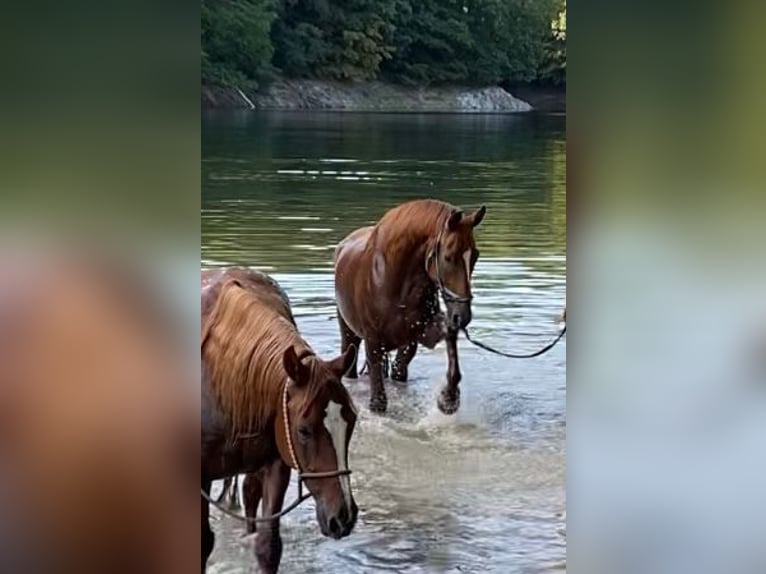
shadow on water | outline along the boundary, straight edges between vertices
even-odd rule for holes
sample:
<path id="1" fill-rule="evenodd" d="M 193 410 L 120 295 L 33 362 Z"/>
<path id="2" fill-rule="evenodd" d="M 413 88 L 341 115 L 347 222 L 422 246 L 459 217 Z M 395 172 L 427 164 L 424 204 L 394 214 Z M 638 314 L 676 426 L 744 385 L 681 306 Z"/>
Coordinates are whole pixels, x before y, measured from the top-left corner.
<path id="1" fill-rule="evenodd" d="M 473 331 L 491 344 L 521 352 L 540 347 L 554 331 L 566 288 L 565 143 L 564 118 L 547 116 L 346 114 L 209 114 L 203 117 L 202 266 L 245 264 L 271 272 L 289 293 L 301 332 L 322 356 L 339 352 L 331 269 L 332 248 L 349 231 L 378 219 L 386 209 L 409 198 L 431 196 L 470 208 L 485 203 L 489 212 L 476 237 L 482 255 L 476 270 Z M 352 481 L 362 514 L 354 534 L 339 542 L 321 537 L 310 501 L 281 522 L 285 546 L 281 573 L 549 572 L 565 569 L 565 340 L 547 355 L 526 362 L 491 356 L 460 341 L 463 402 L 458 415 L 448 418 L 437 411 L 434 399 L 446 373 L 445 349 L 420 350 L 410 370 L 412 379 L 407 385 L 388 383 L 389 411 L 384 418 L 368 412 L 369 387 L 365 378 L 346 382 L 362 417 L 351 444 Z M 241 524 L 215 513 L 218 537 L 209 572 L 253 572 L 252 541 L 242 536 Z"/>

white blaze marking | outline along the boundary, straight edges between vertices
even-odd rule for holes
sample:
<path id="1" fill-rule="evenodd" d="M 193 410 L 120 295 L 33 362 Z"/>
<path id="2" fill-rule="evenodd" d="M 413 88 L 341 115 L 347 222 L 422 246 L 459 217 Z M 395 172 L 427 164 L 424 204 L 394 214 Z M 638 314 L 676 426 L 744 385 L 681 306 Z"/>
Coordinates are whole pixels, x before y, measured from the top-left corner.
<path id="1" fill-rule="evenodd" d="M 337 461 L 337 470 L 347 470 L 346 443 L 346 437 L 347 423 L 341 414 L 341 405 L 333 401 L 329 401 L 326 411 L 326 415 L 324 419 L 324 424 L 330 435 L 335 449 Z M 351 496 L 350 477 L 347 475 L 338 476 L 340 484 L 347 506 L 351 508 Z"/>

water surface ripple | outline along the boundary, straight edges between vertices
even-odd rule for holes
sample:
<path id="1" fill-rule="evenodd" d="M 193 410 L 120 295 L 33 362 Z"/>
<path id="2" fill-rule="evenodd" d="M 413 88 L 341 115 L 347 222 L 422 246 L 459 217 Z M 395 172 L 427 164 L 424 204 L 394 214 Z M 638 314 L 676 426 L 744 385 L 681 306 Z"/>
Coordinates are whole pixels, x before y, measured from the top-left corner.
<path id="1" fill-rule="evenodd" d="M 565 137 L 563 117 L 363 114 L 213 114 L 203 117 L 202 266 L 246 265 L 270 272 L 289 293 L 300 330 L 318 353 L 327 356 L 339 353 L 331 268 L 332 248 L 351 230 L 374 221 L 389 207 L 414 197 L 436 197 L 467 208 L 487 204 L 488 213 L 476 236 L 482 254 L 475 272 L 474 335 L 495 346 L 521 353 L 540 348 L 557 329 L 555 321 L 566 295 Z M 434 398 L 446 375 L 446 353 L 442 345 L 431 351 L 421 349 L 412 364 L 409 384 L 387 383 L 390 411 L 383 417 L 368 412 L 369 387 L 365 377 L 346 383 L 361 413 L 351 447 L 352 484 L 361 512 L 354 534 L 339 542 L 321 537 L 310 501 L 282 520 L 284 547 L 281 573 L 496 573 L 564 571 L 566 565 L 565 510 L 566 338 L 548 354 L 534 360 L 504 360 L 460 341 L 462 405 L 457 415 L 448 418 L 437 411 Z M 212 511 L 217 544 L 208 569 L 213 574 L 255 572 L 251 541 L 238 522 Z"/>

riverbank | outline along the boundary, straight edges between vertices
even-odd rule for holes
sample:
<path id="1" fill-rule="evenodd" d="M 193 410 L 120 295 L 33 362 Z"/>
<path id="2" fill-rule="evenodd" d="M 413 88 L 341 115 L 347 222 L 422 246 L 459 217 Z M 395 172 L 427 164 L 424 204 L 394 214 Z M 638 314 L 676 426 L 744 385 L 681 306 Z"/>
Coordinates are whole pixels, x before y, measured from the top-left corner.
<path id="1" fill-rule="evenodd" d="M 529 101 L 516 97 L 499 86 L 476 88 L 451 86 L 422 88 L 401 86 L 380 82 L 349 83 L 309 80 L 278 80 L 263 90 L 256 91 L 206 86 L 202 87 L 202 109 L 320 110 L 331 111 L 419 112 L 504 113 L 516 113 L 533 111 L 534 107 Z"/>

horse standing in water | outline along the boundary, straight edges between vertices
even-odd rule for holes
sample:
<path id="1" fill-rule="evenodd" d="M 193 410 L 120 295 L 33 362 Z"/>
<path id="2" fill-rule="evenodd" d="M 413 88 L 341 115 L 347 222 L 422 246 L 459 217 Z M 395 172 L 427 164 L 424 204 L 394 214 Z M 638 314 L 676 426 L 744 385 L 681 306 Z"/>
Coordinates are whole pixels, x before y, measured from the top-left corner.
<path id="1" fill-rule="evenodd" d="M 247 515 L 254 518 L 260 501 L 264 515 L 272 516 L 281 510 L 292 467 L 296 469 L 316 501 L 316 517 L 323 535 L 338 539 L 348 535 L 354 527 L 358 512 L 351 490 L 347 458 L 348 446 L 357 418 L 352 401 L 340 379 L 355 357 L 356 350 L 351 347 L 333 361 L 322 361 L 299 335 L 286 295 L 273 280 L 264 274 L 242 269 L 203 272 L 202 313 L 202 488 L 209 495 L 211 482 L 241 473 L 247 473 L 243 490 Z M 277 572 L 282 550 L 277 518 L 257 526 L 256 554 L 261 570 Z M 214 546 L 214 535 L 209 524 L 209 504 L 202 496 L 202 571 Z M 249 531 L 256 531 L 253 521 L 249 522 Z"/>
<path id="2" fill-rule="evenodd" d="M 447 384 L 440 393 L 438 405 L 442 413 L 453 414 L 459 407 L 459 384 L 461 377 L 457 353 L 457 333 L 471 322 L 471 275 L 479 255 L 472 232 L 482 221 L 486 211 L 483 206 L 469 215 L 449 204 L 435 200 L 417 200 L 403 204 L 388 211 L 376 225 L 355 230 L 339 244 L 335 251 L 335 289 L 343 351 L 364 341 L 369 368 L 371 387 L 370 410 L 385 413 L 387 402 L 383 381 L 383 357 L 389 350 L 398 350 L 391 372 L 392 379 L 405 383 L 408 377 L 408 367 L 420 343 L 431 348 L 446 338 L 448 358 Z M 440 310 L 438 299 L 440 293 L 446 306 L 446 318 Z M 356 359 L 346 376 L 357 378 Z"/>

